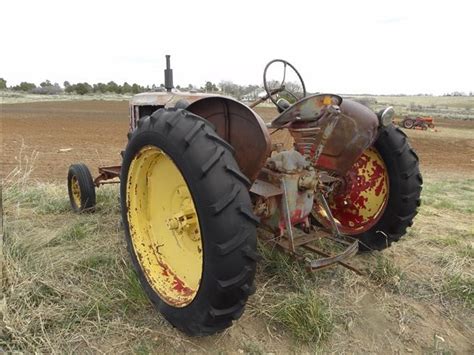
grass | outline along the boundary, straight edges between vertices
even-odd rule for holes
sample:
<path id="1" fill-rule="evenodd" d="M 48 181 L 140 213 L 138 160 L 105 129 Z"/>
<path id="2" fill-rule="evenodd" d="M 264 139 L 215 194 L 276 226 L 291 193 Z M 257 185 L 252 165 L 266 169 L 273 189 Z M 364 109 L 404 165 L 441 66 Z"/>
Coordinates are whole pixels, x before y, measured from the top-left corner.
<path id="1" fill-rule="evenodd" d="M 306 290 L 302 292 L 285 294 L 282 300 L 272 307 L 272 314 L 275 321 L 285 326 L 292 334 L 295 339 L 300 342 L 310 343 L 317 346 L 322 341 L 327 339 L 333 327 L 333 320 L 332 315 L 325 301 L 319 296 L 315 290 Z"/>
<path id="2" fill-rule="evenodd" d="M 369 272 L 369 276 L 377 285 L 386 287 L 392 290 L 399 290 L 401 286 L 402 281 L 404 277 L 403 273 L 399 266 L 392 260 L 381 255 L 377 255 L 375 265 L 372 266 Z"/>
<path id="3" fill-rule="evenodd" d="M 345 351 L 382 353 L 406 350 L 403 344 L 412 349 L 447 349 L 466 350 L 463 340 L 470 337 L 456 323 L 458 319 L 469 326 L 474 318 L 473 301 L 473 236 L 472 221 L 474 180 L 427 180 L 423 190 L 423 205 L 413 227 L 401 242 L 380 253 L 361 255 L 352 260 L 356 267 L 367 272 L 362 277 L 338 266 L 312 274 L 307 273 L 303 265 L 274 249 L 259 244 L 259 250 L 263 257 L 257 272 L 257 294 L 250 298 L 245 315 L 236 325 L 222 334 L 207 338 L 190 339 L 174 331 L 150 304 L 130 263 L 119 224 L 118 187 L 110 186 L 98 188 L 96 213 L 78 215 L 70 212 L 66 187 L 52 184 L 31 183 L 28 179 L 18 179 L 19 174 L 4 185 L 3 196 L 6 216 L 5 263 L 8 278 L 4 282 L 4 291 L 8 298 L 5 331 L 0 331 L 0 349 L 7 351 L 34 352 L 123 352 L 140 353 L 199 351 L 234 352 L 238 349 L 246 353 L 257 354 L 269 352 L 341 352 Z M 433 334 L 437 334 L 447 342 L 433 347 Z M 446 319 L 454 326 L 444 330 L 439 322 Z"/>
<path id="4" fill-rule="evenodd" d="M 303 265 L 294 261 L 291 257 L 281 252 L 275 248 L 259 244 L 259 252 L 263 259 L 260 264 L 262 272 L 272 277 L 275 285 L 282 285 L 286 288 L 293 290 L 297 290 L 302 288 L 308 282 L 308 278 L 312 277 L 306 273 Z"/>
<path id="5" fill-rule="evenodd" d="M 453 181 L 452 180 L 435 182 L 424 187 L 423 192 L 423 204 L 437 210 L 447 210 L 469 214 L 474 214 L 474 179 L 468 179 Z"/>
<path id="6" fill-rule="evenodd" d="M 70 94 L 62 93 L 64 94 L 50 95 L 31 94 L 29 93 L 0 90 L 0 104 L 12 104 L 33 102 L 56 101 L 71 101 L 94 100 L 98 100 L 115 101 L 126 100 L 128 101 L 131 97 L 131 95 L 125 95 L 109 93 L 110 94 L 88 94 L 84 95 Z"/>
<path id="7" fill-rule="evenodd" d="M 72 351 L 85 340 L 76 338 L 74 334 L 79 330 L 85 339 L 94 338 L 94 331 L 85 325 L 113 322 L 118 317 L 132 318 L 136 315 L 152 308 L 140 285 L 138 280 L 128 261 L 128 257 L 118 230 L 117 187 L 100 188 L 97 195 L 98 205 L 97 214 L 76 215 L 69 211 L 67 192 L 62 186 L 38 184 L 31 186 L 12 185 L 4 190 L 6 214 L 5 260 L 8 277 L 7 295 L 9 312 L 7 317 L 9 328 L 7 335 L 0 339 L 0 347 L 11 350 L 48 352 L 53 351 Z M 131 326 L 125 322 L 119 325 L 122 333 Z M 42 202 L 37 201 L 35 196 L 41 196 Z"/>
<path id="8" fill-rule="evenodd" d="M 388 106 L 393 106 L 398 116 L 410 115 L 419 116 L 427 116 L 457 119 L 474 119 L 474 96 L 453 97 L 425 96 L 380 96 L 363 95 L 354 97 L 356 100 L 368 103 L 370 107 L 376 110 L 382 109 Z"/>
<path id="9" fill-rule="evenodd" d="M 463 305 L 472 309 L 474 308 L 474 279 L 471 275 L 471 277 L 464 276 L 460 273 L 458 274 L 450 275 L 445 281 L 443 285 L 443 289 L 446 294 L 451 297 L 460 301 Z"/>

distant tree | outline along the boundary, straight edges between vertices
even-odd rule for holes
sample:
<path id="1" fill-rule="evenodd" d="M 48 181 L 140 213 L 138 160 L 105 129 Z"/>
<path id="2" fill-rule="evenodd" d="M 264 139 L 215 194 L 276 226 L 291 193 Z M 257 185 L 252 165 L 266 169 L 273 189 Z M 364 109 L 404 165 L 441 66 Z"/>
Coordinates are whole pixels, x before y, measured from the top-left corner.
<path id="1" fill-rule="evenodd" d="M 108 89 L 108 88 L 107 84 L 103 83 L 98 83 L 93 85 L 93 92 L 96 93 L 106 93 Z"/>
<path id="2" fill-rule="evenodd" d="M 222 81 L 218 84 L 221 90 L 224 94 L 230 95 L 238 99 L 240 99 L 243 95 L 243 87 L 234 83 L 231 81 Z"/>
<path id="3" fill-rule="evenodd" d="M 70 82 L 68 81 L 64 81 L 63 85 L 65 89 L 66 89 L 71 86 Z"/>
<path id="4" fill-rule="evenodd" d="M 74 90 L 77 94 L 82 95 L 89 93 L 91 93 L 93 88 L 92 87 L 91 85 L 85 82 L 83 83 L 79 83 L 72 86 L 74 86 Z"/>
<path id="5" fill-rule="evenodd" d="M 122 84 L 122 88 L 121 92 L 124 93 L 131 93 L 132 91 L 132 86 L 130 85 L 126 82 L 124 82 L 123 86 Z"/>
<path id="6" fill-rule="evenodd" d="M 209 81 L 208 80 L 205 84 L 205 88 L 204 86 L 206 92 L 211 92 L 218 91 L 218 90 L 217 86 L 213 83 Z"/>
<path id="7" fill-rule="evenodd" d="M 0 90 L 8 89 L 7 88 L 7 81 L 5 79 L 1 78 L 0 79 Z"/>
<path id="8" fill-rule="evenodd" d="M 36 88 L 36 85 L 34 83 L 22 82 L 18 85 L 11 88 L 15 91 L 21 91 L 28 92 Z"/>
<path id="9" fill-rule="evenodd" d="M 132 93 L 135 94 L 139 93 L 145 90 L 139 85 L 135 83 L 132 86 Z"/>
<path id="10" fill-rule="evenodd" d="M 51 82 L 49 81 L 51 80 L 46 80 L 40 83 L 40 87 L 44 88 L 47 87 L 52 86 Z"/>
<path id="11" fill-rule="evenodd" d="M 75 91 L 75 86 L 77 85 L 73 84 L 75 85 L 70 85 L 66 87 L 65 88 L 65 92 L 68 93 L 74 93 Z"/>
<path id="12" fill-rule="evenodd" d="M 60 84 L 54 83 L 56 84 L 42 87 L 38 87 L 31 90 L 31 93 L 45 95 L 57 95 L 63 93 L 63 89 L 58 85 Z"/>
<path id="13" fill-rule="evenodd" d="M 107 90 L 108 92 L 112 92 L 120 94 L 121 92 L 121 87 L 113 81 L 111 81 L 107 83 Z"/>

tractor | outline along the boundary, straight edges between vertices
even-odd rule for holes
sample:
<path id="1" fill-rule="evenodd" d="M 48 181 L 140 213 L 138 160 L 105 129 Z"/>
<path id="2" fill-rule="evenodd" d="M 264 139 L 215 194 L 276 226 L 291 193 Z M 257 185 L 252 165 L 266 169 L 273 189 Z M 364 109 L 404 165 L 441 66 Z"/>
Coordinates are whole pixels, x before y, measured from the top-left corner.
<path id="1" fill-rule="evenodd" d="M 405 128 L 408 129 L 416 129 L 427 130 L 428 128 L 435 129 L 434 120 L 432 117 L 420 117 L 422 116 L 415 117 L 409 116 L 405 116 L 401 122 L 400 120 L 400 126 Z"/>
<path id="2" fill-rule="evenodd" d="M 84 164 L 71 164 L 68 175 L 68 188 L 71 205 L 75 212 L 93 211 L 95 206 L 95 188 L 107 183 L 120 183 L 121 214 L 127 247 L 138 278 L 152 303 L 172 325 L 188 335 L 211 335 L 228 327 L 243 314 L 248 297 L 255 292 L 254 279 L 258 260 L 257 235 L 264 247 L 271 245 L 292 256 L 311 271 L 339 264 L 358 272 L 348 261 L 355 253 L 385 249 L 403 236 L 417 214 L 422 186 L 418 157 L 407 141 L 407 136 L 391 122 L 395 111 L 390 107 L 376 113 L 363 105 L 334 94 L 307 95 L 303 78 L 292 64 L 279 58 L 266 64 L 263 75 L 265 94 L 252 104 L 246 105 L 228 96 L 173 92 L 172 73 L 167 55 L 165 74 L 166 91 L 137 94 L 130 100 L 130 126 L 121 166 L 101 167 L 95 180 Z M 252 109 L 264 101 L 276 106 L 275 117 L 267 123 Z M 291 138 L 290 147 L 272 141 L 272 133 L 285 130 Z M 276 65 L 281 68 L 283 80 L 272 86 L 266 75 Z M 290 71 L 299 79 L 300 92 L 292 91 L 284 80 Z M 338 253 L 320 248 L 321 241 L 338 244 Z"/>

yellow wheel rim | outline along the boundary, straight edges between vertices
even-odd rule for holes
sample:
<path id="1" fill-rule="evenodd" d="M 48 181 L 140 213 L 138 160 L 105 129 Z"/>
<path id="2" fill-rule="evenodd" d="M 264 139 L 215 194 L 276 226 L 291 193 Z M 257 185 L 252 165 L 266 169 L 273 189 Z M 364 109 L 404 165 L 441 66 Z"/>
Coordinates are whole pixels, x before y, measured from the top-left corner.
<path id="1" fill-rule="evenodd" d="M 147 281 L 166 303 L 175 307 L 183 307 L 192 302 L 198 291 L 202 273 L 203 262 L 201 234 L 198 217 L 192 196 L 180 171 L 168 155 L 155 146 L 144 146 L 133 159 L 128 172 L 126 197 L 128 212 L 129 229 L 134 252 Z"/>
<path id="2" fill-rule="evenodd" d="M 75 205 L 79 208 L 80 208 L 81 204 L 81 195 L 80 186 L 78 180 L 76 176 L 72 176 L 71 181 L 71 185 L 72 197 Z"/>

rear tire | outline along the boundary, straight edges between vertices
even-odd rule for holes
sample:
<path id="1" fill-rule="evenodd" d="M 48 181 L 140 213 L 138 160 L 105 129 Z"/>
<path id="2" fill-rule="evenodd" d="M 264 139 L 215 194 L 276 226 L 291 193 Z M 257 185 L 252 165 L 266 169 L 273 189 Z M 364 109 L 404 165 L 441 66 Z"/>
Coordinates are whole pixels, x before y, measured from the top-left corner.
<path id="1" fill-rule="evenodd" d="M 241 172 L 233 156 L 233 148 L 216 134 L 209 122 L 183 109 L 160 109 L 149 116 L 145 116 L 138 121 L 138 127 L 130 136 L 124 155 L 121 173 L 121 202 L 126 241 L 133 264 L 143 287 L 153 304 L 171 324 L 188 335 L 211 335 L 232 325 L 232 321 L 237 319 L 242 315 L 247 299 L 255 290 L 253 283 L 256 269 L 256 225 L 259 221 L 253 214 L 248 189 L 250 182 Z M 130 181 L 136 181 L 128 174 L 135 171 L 135 163 L 147 149 L 156 149 L 171 160 L 179 171 L 192 197 L 200 229 L 200 236 L 202 244 L 202 272 L 198 287 L 192 299 L 184 305 L 173 306 L 168 293 L 162 295 L 158 290 L 166 281 L 160 272 L 151 273 L 138 249 L 139 233 L 149 233 L 133 225 L 133 211 L 129 211 L 131 197 L 136 191 Z M 151 198 L 160 198 L 155 194 L 150 194 L 149 191 L 158 191 L 152 179 L 147 176 L 140 188 Z M 161 246 L 150 243 L 151 264 L 158 264 L 161 268 L 163 257 L 159 251 L 152 251 Z M 161 236 L 155 236 L 154 240 L 160 240 Z"/>
<path id="2" fill-rule="evenodd" d="M 74 212 L 80 213 L 83 212 L 93 212 L 95 208 L 96 202 L 95 186 L 93 182 L 91 174 L 88 168 L 85 164 L 80 163 L 71 165 L 69 169 L 67 181 L 68 185 L 68 192 L 71 206 Z"/>
<path id="3" fill-rule="evenodd" d="M 360 250 L 364 251 L 373 250 L 381 250 L 390 246 L 392 242 L 396 242 L 405 234 L 408 227 L 412 226 L 414 217 L 418 214 L 417 208 L 421 205 L 420 193 L 421 194 L 423 180 L 419 168 L 419 158 L 408 142 L 407 137 L 403 131 L 393 125 L 389 125 L 380 135 L 374 145 L 377 150 L 383 159 L 387 169 L 389 178 L 389 197 L 387 205 L 382 216 L 376 225 L 364 233 L 357 235 L 352 235 L 360 240 Z"/>

